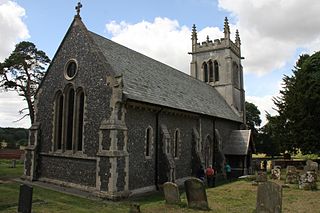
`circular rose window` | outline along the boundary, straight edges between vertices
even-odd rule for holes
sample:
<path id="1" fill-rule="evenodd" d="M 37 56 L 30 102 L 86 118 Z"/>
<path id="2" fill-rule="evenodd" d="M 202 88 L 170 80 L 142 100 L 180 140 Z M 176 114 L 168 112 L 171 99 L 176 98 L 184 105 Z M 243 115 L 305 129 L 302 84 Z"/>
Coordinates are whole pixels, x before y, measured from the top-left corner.
<path id="1" fill-rule="evenodd" d="M 78 68 L 76 60 L 72 60 L 74 59 L 70 60 L 69 60 L 66 65 L 65 68 L 65 76 L 67 80 L 70 80 L 74 78 L 77 72 L 77 68 Z"/>

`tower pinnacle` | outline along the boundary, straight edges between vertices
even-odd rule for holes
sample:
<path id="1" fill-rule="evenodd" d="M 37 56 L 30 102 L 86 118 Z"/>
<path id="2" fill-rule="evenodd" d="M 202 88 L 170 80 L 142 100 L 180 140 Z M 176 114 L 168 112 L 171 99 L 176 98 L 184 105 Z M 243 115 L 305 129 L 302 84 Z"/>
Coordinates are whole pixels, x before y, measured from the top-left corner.
<path id="1" fill-rule="evenodd" d="M 238 29 L 236 31 L 235 43 L 237 47 L 240 47 L 241 43 L 241 42 Z"/>
<path id="2" fill-rule="evenodd" d="M 192 29 L 192 40 L 195 40 L 195 44 L 197 41 L 197 33 L 196 26 L 197 25 L 193 24 Z"/>
<path id="3" fill-rule="evenodd" d="M 224 26 L 224 37 L 230 39 L 230 29 L 228 21 L 228 19 L 229 18 L 225 17 Z"/>

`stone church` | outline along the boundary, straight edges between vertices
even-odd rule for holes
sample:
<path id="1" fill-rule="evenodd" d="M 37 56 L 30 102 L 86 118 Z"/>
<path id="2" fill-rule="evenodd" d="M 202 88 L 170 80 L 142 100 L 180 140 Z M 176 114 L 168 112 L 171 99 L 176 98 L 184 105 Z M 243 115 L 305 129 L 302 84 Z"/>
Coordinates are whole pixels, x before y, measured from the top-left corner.
<path id="1" fill-rule="evenodd" d="M 88 30 L 81 19 L 79 5 L 76 15 L 58 49 L 37 92 L 35 107 L 36 117 L 29 134 L 29 143 L 27 147 L 23 179 L 31 181 L 39 181 L 84 190 L 105 198 L 116 199 L 149 191 L 158 190 L 164 182 L 171 181 L 181 184 L 185 180 L 194 175 L 201 165 L 205 166 L 214 165 L 219 174 L 223 173 L 224 162 L 229 161 L 234 172 L 240 175 L 245 174 L 250 167 L 251 152 L 253 148 L 251 141 L 250 131 L 244 130 L 245 116 L 245 93 L 243 87 L 243 72 L 241 64 L 240 38 L 237 31 L 235 42 L 230 39 L 230 31 L 227 18 L 224 25 L 224 38 L 211 41 L 208 36 L 206 41 L 198 43 L 196 27 L 192 28 L 191 76 L 103 37 Z"/>

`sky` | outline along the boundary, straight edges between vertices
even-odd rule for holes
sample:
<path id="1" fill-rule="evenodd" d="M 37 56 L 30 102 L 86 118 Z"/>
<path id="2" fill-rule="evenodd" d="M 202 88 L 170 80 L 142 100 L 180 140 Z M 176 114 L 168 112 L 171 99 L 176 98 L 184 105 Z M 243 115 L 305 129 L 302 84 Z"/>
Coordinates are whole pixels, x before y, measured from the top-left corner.
<path id="1" fill-rule="evenodd" d="M 205 41 L 207 35 L 213 40 L 223 37 L 223 29 L 224 17 L 228 17 L 231 30 L 231 38 L 234 38 L 235 29 L 239 30 L 242 45 L 241 49 L 243 57 L 244 80 L 246 95 L 246 100 L 257 105 L 261 113 L 262 125 L 266 123 L 265 112 L 275 115 L 272 98 L 278 96 L 282 85 L 282 79 L 284 75 L 291 75 L 296 61 L 301 54 L 312 54 L 320 49 L 320 0 L 312 0 L 305 1 L 297 0 L 160 0 L 120 0 L 114 1 L 92 0 L 82 0 L 81 16 L 83 21 L 89 30 L 94 32 L 189 74 L 190 57 L 187 53 L 191 51 L 191 28 L 194 23 L 197 27 L 199 42 Z M 9 56 L 17 43 L 24 40 L 32 41 L 39 49 L 44 51 L 52 59 L 75 15 L 76 0 L 37 1 L 33 0 L 0 0 L 0 63 Z M 19 110 L 27 106 L 25 101 L 14 92 L 5 92 L 0 89 L 0 127 L 31 127 L 28 117 L 16 123 L 21 117 Z"/>

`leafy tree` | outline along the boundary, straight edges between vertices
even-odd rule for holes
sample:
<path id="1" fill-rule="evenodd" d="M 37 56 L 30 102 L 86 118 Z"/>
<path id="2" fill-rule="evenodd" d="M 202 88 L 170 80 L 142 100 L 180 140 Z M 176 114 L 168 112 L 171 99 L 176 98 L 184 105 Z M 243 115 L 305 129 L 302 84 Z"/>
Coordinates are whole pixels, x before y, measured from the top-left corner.
<path id="1" fill-rule="evenodd" d="M 280 92 L 280 97 L 275 98 L 274 102 L 277 108 L 279 115 L 276 121 L 278 127 L 275 132 L 275 137 L 281 139 L 281 149 L 285 149 L 293 152 L 300 150 L 305 154 L 313 153 L 318 154 L 320 153 L 320 145 L 319 141 L 320 135 L 320 127 L 319 123 L 320 117 L 320 51 L 310 56 L 308 55 L 301 55 L 294 68 L 292 76 L 284 76 L 283 81 L 283 88 Z"/>
<path id="2" fill-rule="evenodd" d="M 257 131 L 256 127 L 259 127 L 261 123 L 260 114 L 261 114 L 259 110 L 255 104 L 251 103 L 246 101 L 245 103 L 246 115 L 246 123 L 249 129 L 256 131 Z"/>
<path id="3" fill-rule="evenodd" d="M 23 116 L 20 120 L 29 115 L 32 124 L 34 121 L 34 97 L 37 89 L 44 75 L 46 66 L 50 63 L 50 60 L 46 54 L 42 51 L 37 49 L 35 45 L 31 42 L 24 41 L 17 44 L 15 48 L 9 57 L 2 63 L 0 63 L 0 87 L 6 91 L 13 90 L 18 92 L 18 95 L 24 97 L 24 101 L 25 99 L 28 107 L 20 110 L 20 114 L 24 114 L 25 110 L 28 110 L 28 113 Z"/>

